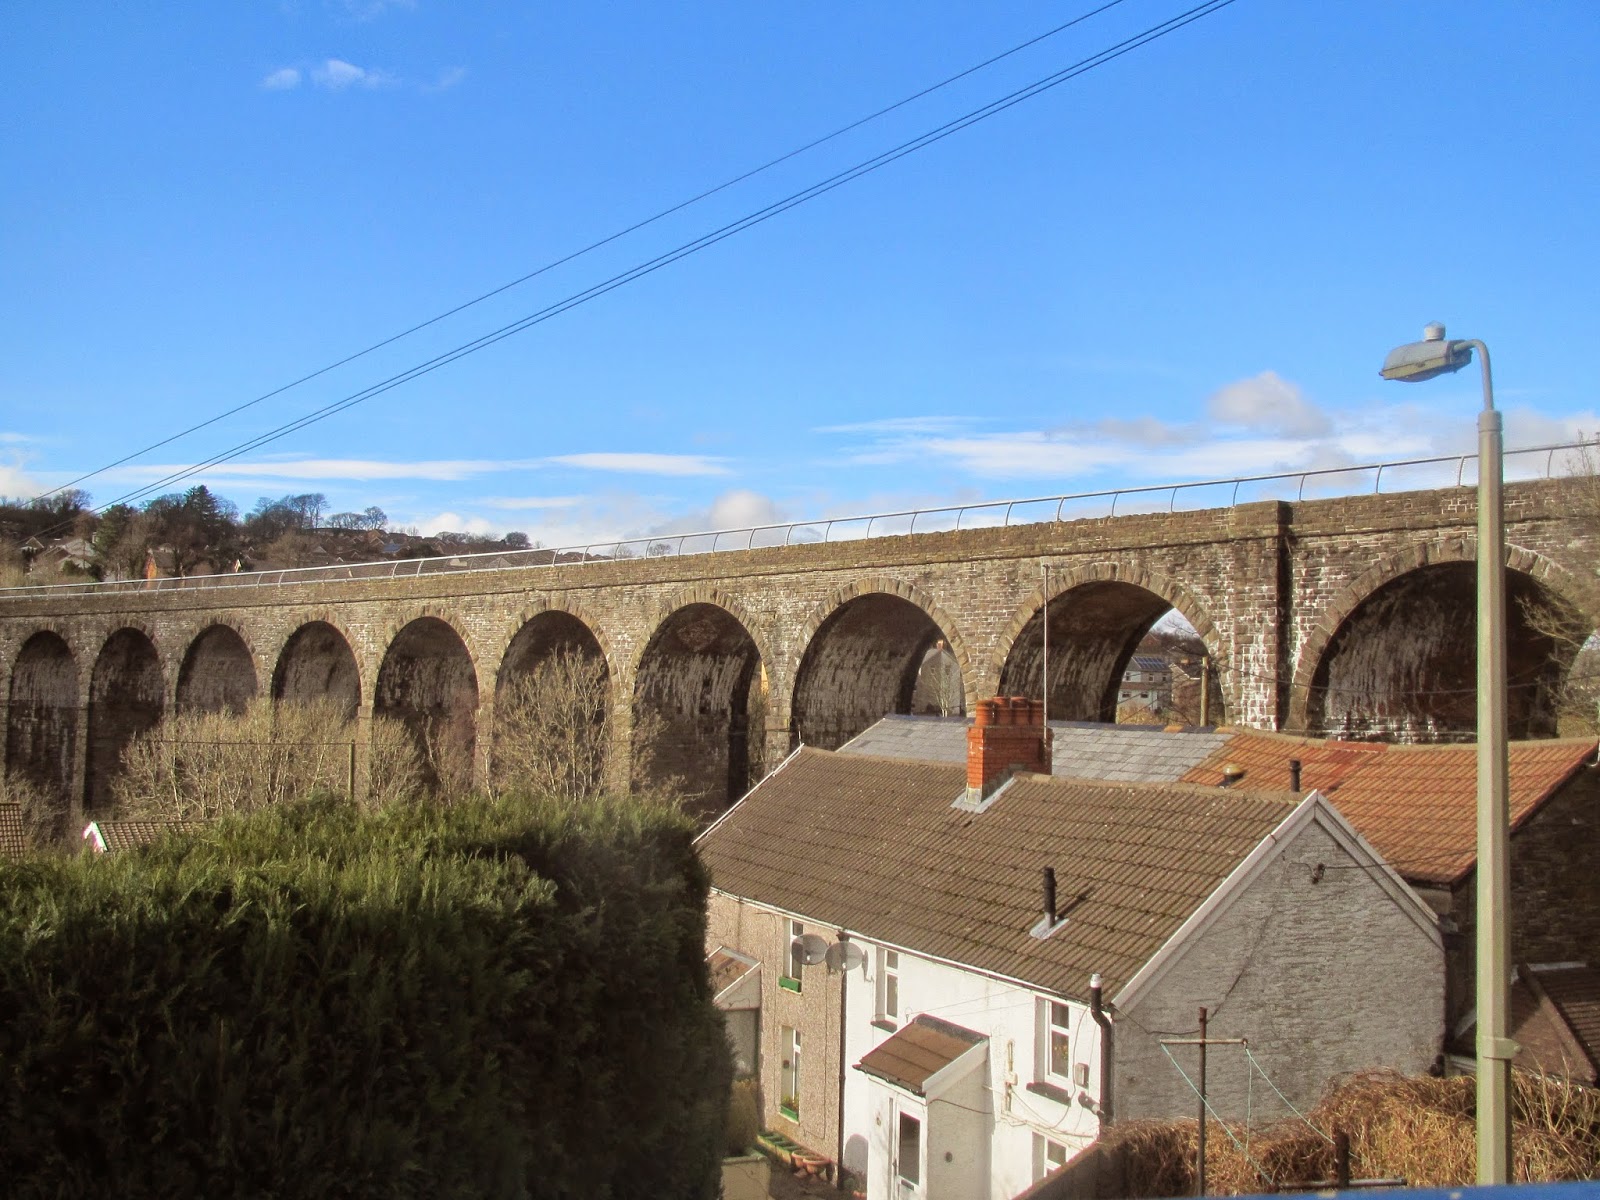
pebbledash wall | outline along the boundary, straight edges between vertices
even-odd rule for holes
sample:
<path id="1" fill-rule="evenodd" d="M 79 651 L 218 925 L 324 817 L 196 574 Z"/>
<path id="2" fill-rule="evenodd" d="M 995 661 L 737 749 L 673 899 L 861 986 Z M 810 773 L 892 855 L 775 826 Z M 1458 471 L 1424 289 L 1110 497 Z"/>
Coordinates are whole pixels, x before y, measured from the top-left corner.
<path id="1" fill-rule="evenodd" d="M 996 692 L 1040 695 L 1047 577 L 1051 718 L 1110 720 L 1126 659 L 1153 622 L 1174 607 L 1199 631 L 1223 689 L 1227 721 L 1266 729 L 1374 730 L 1419 738 L 1471 727 L 1475 500 L 1469 487 L 1432 491 L 1139 515 L 712 553 L 370 579 L 146 590 L 0 593 L 7 766 L 59 787 L 77 816 L 105 805 L 122 744 L 171 710 L 235 708 L 259 693 L 286 700 L 331 696 L 360 719 L 389 714 L 415 725 L 448 720 L 472 738 L 480 771 L 490 753 L 496 696 L 556 649 L 567 648 L 602 661 L 608 676 L 619 781 L 636 759 L 657 775 L 679 775 L 710 811 L 722 807 L 799 741 L 833 748 L 888 711 L 907 711 L 927 652 L 942 640 L 958 665 L 967 705 Z M 1566 606 L 1593 627 L 1600 612 L 1600 520 L 1571 481 L 1517 483 L 1506 487 L 1513 731 L 1523 737 L 1552 731 L 1549 698 L 1563 671 L 1562 655 L 1526 618 L 1530 604 Z"/>

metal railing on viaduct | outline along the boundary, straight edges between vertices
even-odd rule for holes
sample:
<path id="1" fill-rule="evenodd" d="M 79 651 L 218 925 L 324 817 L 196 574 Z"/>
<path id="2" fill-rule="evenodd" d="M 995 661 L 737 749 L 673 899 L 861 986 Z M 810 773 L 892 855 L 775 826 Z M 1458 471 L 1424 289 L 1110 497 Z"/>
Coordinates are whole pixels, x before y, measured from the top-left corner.
<path id="1" fill-rule="evenodd" d="M 0 590 L 7 766 L 51 785 L 79 814 L 108 805 L 122 747 L 173 711 L 237 709 L 259 695 L 282 701 L 332 699 L 352 714 L 361 739 L 374 717 L 395 717 L 414 730 L 452 726 L 483 772 L 492 768 L 496 700 L 558 652 L 574 653 L 601 667 L 607 690 L 616 778 L 638 769 L 678 779 L 710 809 L 728 801 L 796 742 L 835 747 L 887 712 L 958 710 L 993 692 L 1046 696 L 1052 719 L 1111 720 L 1127 659 L 1156 620 L 1176 609 L 1203 642 L 1225 720 L 1257 726 L 1433 737 L 1471 729 L 1474 529 L 1473 457 L 1461 456 L 630 539 L 570 547 L 229 575 Z M 1513 452 L 1507 502 L 1513 729 L 1527 737 L 1553 731 L 1555 698 L 1572 658 L 1546 616 L 1595 626 L 1600 494 L 1576 444 Z"/>

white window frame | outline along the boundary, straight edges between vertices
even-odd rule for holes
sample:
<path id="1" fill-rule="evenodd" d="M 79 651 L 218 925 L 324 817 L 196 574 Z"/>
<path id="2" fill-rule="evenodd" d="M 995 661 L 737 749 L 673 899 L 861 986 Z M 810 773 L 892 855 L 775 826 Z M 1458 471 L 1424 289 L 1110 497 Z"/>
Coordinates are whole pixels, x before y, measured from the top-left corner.
<path id="1" fill-rule="evenodd" d="M 899 951 L 879 946 L 877 953 L 877 971 L 875 1017 L 879 1022 L 896 1025 L 900 1022 L 901 1005 L 899 984 L 901 976 Z"/>
<path id="2" fill-rule="evenodd" d="M 805 932 L 804 925 L 800 920 L 791 919 L 786 923 L 789 935 L 786 960 L 787 972 L 784 977 L 793 981 L 797 986 L 791 990 L 800 991 L 802 984 L 802 972 L 804 967 L 803 952 L 799 943 Z"/>
<path id="3" fill-rule="evenodd" d="M 1070 1004 L 1063 1000 L 1041 997 L 1038 1007 L 1038 1079 L 1062 1088 L 1072 1088 L 1072 1050 L 1073 1012 Z M 1061 1038 L 1065 1061 L 1063 1072 L 1055 1071 L 1056 1060 L 1055 1048 L 1058 1033 Z M 1061 1023 L 1056 1023 L 1057 1009 L 1062 1019 Z"/>
<path id="4" fill-rule="evenodd" d="M 1065 1163 L 1069 1156 L 1066 1145 L 1035 1131 L 1033 1135 L 1033 1181 L 1038 1182 L 1058 1166 Z M 1052 1156 L 1052 1149 L 1059 1152 L 1059 1159 Z"/>
<path id="5" fill-rule="evenodd" d="M 802 1036 L 798 1027 L 782 1026 L 780 1030 L 780 1107 L 788 1107 L 798 1117 L 801 1111 L 800 1100 L 802 1057 Z M 787 1105 L 783 1101 L 793 1099 L 793 1106 Z"/>

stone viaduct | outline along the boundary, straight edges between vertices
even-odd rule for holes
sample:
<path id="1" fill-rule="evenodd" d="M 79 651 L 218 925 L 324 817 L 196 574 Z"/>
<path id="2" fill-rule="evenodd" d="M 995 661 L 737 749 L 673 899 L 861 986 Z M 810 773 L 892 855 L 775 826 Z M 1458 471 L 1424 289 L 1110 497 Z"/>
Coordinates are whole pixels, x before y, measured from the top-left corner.
<path id="1" fill-rule="evenodd" d="M 172 710 L 237 708 L 261 693 L 282 701 L 330 698 L 355 717 L 360 745 L 374 716 L 398 717 L 414 730 L 444 719 L 467 732 L 480 773 L 491 754 L 496 698 L 546 656 L 565 647 L 604 665 L 613 723 L 613 768 L 624 781 L 634 761 L 683 778 L 708 811 L 720 808 L 799 742 L 835 747 L 885 713 L 907 711 L 927 652 L 942 640 L 957 664 L 966 704 L 996 692 L 1042 694 L 1045 613 L 1049 622 L 1049 706 L 1052 719 L 1113 720 L 1118 682 L 1135 645 L 1158 618 L 1176 608 L 1204 639 L 1230 722 L 1264 728 L 1381 730 L 1416 737 L 1473 727 L 1475 496 L 1470 487 L 1046 523 L 710 553 L 422 573 L 409 578 L 221 576 L 150 590 L 124 585 L 0 592 L 0 648 L 8 766 L 54 788 L 74 818 L 105 809 L 123 745 Z M 1509 484 L 1507 515 L 1512 735 L 1553 733 L 1552 699 L 1573 657 L 1527 618 L 1541 604 L 1595 627 L 1600 616 L 1600 522 L 1570 480 Z"/>

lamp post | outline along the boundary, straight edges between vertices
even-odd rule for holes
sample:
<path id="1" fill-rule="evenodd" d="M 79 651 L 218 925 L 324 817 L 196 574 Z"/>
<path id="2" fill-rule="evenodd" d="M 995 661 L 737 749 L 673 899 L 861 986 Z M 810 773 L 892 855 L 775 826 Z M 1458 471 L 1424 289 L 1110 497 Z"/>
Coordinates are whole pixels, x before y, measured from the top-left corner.
<path id="1" fill-rule="evenodd" d="M 1501 416 L 1494 408 L 1489 354 L 1482 340 L 1447 340 L 1443 324 L 1428 324 L 1423 340 L 1391 350 L 1380 372 L 1383 378 L 1417 383 L 1463 368 L 1477 350 L 1482 370 L 1484 405 L 1479 417 L 1477 582 L 1477 863 L 1476 1007 L 1477 1183 L 1503 1184 L 1509 1181 L 1511 1158 L 1510 1061 L 1518 1046 L 1508 1036 L 1510 990 L 1506 620 L 1502 478 L 1503 441 Z"/>

